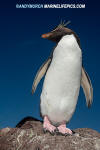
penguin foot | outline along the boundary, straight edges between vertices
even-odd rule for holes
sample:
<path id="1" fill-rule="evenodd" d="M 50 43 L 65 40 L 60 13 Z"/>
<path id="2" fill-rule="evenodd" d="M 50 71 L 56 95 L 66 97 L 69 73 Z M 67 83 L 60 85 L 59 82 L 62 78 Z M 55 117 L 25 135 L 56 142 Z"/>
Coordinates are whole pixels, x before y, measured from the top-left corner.
<path id="1" fill-rule="evenodd" d="M 58 134 L 65 135 L 65 136 L 70 135 L 74 134 L 73 133 L 69 128 L 66 128 L 66 124 L 64 124 L 60 125 L 58 128 L 57 126 L 58 132 Z"/>
<path id="2" fill-rule="evenodd" d="M 54 135 L 56 128 L 56 127 L 51 124 L 47 116 L 44 117 L 43 129 L 44 133 L 46 132 L 50 132 L 53 136 Z"/>
<path id="3" fill-rule="evenodd" d="M 44 128 L 43 127 L 43 132 L 46 133 L 48 132 L 49 133 L 53 136 L 56 134 L 56 130 L 52 131 L 48 130 Z"/>

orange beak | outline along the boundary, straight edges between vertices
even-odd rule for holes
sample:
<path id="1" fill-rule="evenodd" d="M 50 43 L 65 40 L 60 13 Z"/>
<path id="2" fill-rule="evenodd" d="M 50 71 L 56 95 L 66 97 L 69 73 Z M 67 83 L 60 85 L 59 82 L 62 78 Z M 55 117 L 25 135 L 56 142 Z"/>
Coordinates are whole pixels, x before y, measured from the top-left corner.
<path id="1" fill-rule="evenodd" d="M 43 38 L 47 38 L 52 34 L 50 33 L 45 33 L 47 34 L 42 34 L 41 38 L 42 37 Z"/>

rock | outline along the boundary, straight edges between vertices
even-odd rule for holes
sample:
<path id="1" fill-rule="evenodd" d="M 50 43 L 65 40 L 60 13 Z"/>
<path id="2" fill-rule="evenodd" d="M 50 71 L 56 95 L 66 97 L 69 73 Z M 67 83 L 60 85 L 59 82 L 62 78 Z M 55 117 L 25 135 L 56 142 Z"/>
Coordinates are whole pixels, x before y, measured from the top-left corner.
<path id="1" fill-rule="evenodd" d="M 72 136 L 68 136 L 56 135 L 53 136 L 49 133 L 44 133 L 42 127 L 42 122 L 39 121 L 30 117 L 28 117 L 24 119 L 19 123 L 17 124 L 16 128 L 5 128 L 1 130 L 0 131 L 0 150 L 100 150 L 100 133 L 98 133 L 97 131 L 87 128 L 82 128 L 73 130 L 76 132 Z"/>
<path id="2" fill-rule="evenodd" d="M 10 131 L 11 128 L 7 127 L 2 129 L 1 128 L 0 135 L 1 136 L 2 136 L 6 134 L 6 133 Z"/>

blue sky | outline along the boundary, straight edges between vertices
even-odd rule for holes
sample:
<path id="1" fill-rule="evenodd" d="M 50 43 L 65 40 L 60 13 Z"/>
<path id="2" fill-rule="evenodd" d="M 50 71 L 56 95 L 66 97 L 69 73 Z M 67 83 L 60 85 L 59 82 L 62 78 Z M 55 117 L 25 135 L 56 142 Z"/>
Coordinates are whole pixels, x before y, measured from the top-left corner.
<path id="1" fill-rule="evenodd" d="M 71 128 L 81 128 L 86 127 L 95 129 L 100 132 L 100 93 L 99 89 L 100 79 L 100 36 L 99 38 L 100 30 L 100 19 L 99 8 L 98 4 L 86 3 L 85 1 L 86 5 L 86 9 L 16 9 L 14 4 L 10 2 L 7 6 L 2 5 L 0 16 L 0 128 L 8 126 L 13 127 L 23 118 L 27 116 L 32 116 L 40 119 L 39 106 L 40 97 L 42 86 L 43 80 L 42 80 L 33 96 L 31 94 L 31 89 L 34 77 L 41 64 L 46 60 L 55 44 L 50 41 L 41 38 L 41 34 L 51 31 L 56 26 L 60 23 L 60 20 L 71 20 L 71 25 L 70 23 L 69 28 L 73 29 L 80 37 L 83 57 L 83 62 L 84 66 L 90 77 L 92 82 L 94 91 L 93 102 L 91 109 L 87 109 L 83 91 L 80 88 L 80 93 L 78 103 L 74 114 L 71 121 L 68 125 Z"/>

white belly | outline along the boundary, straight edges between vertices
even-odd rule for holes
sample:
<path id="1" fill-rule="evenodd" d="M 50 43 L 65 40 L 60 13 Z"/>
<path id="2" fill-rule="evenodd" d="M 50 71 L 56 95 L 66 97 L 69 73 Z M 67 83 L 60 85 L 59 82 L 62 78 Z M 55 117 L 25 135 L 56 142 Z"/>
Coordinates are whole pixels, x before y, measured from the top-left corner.
<path id="1" fill-rule="evenodd" d="M 64 121 L 68 122 L 70 119 L 71 118 L 76 106 L 79 92 L 80 86 L 82 61 L 81 56 L 81 51 L 74 37 L 75 36 L 70 35 L 66 37 L 63 37 L 67 39 L 62 39 L 62 41 L 60 41 L 55 49 L 53 54 L 53 58 L 49 68 L 46 74 L 45 78 L 41 95 L 41 112 L 43 116 L 46 115 L 47 115 L 52 122 L 52 123 L 57 124 L 55 123 L 60 123 Z M 66 43 L 63 42 L 67 41 L 66 42 Z"/>

